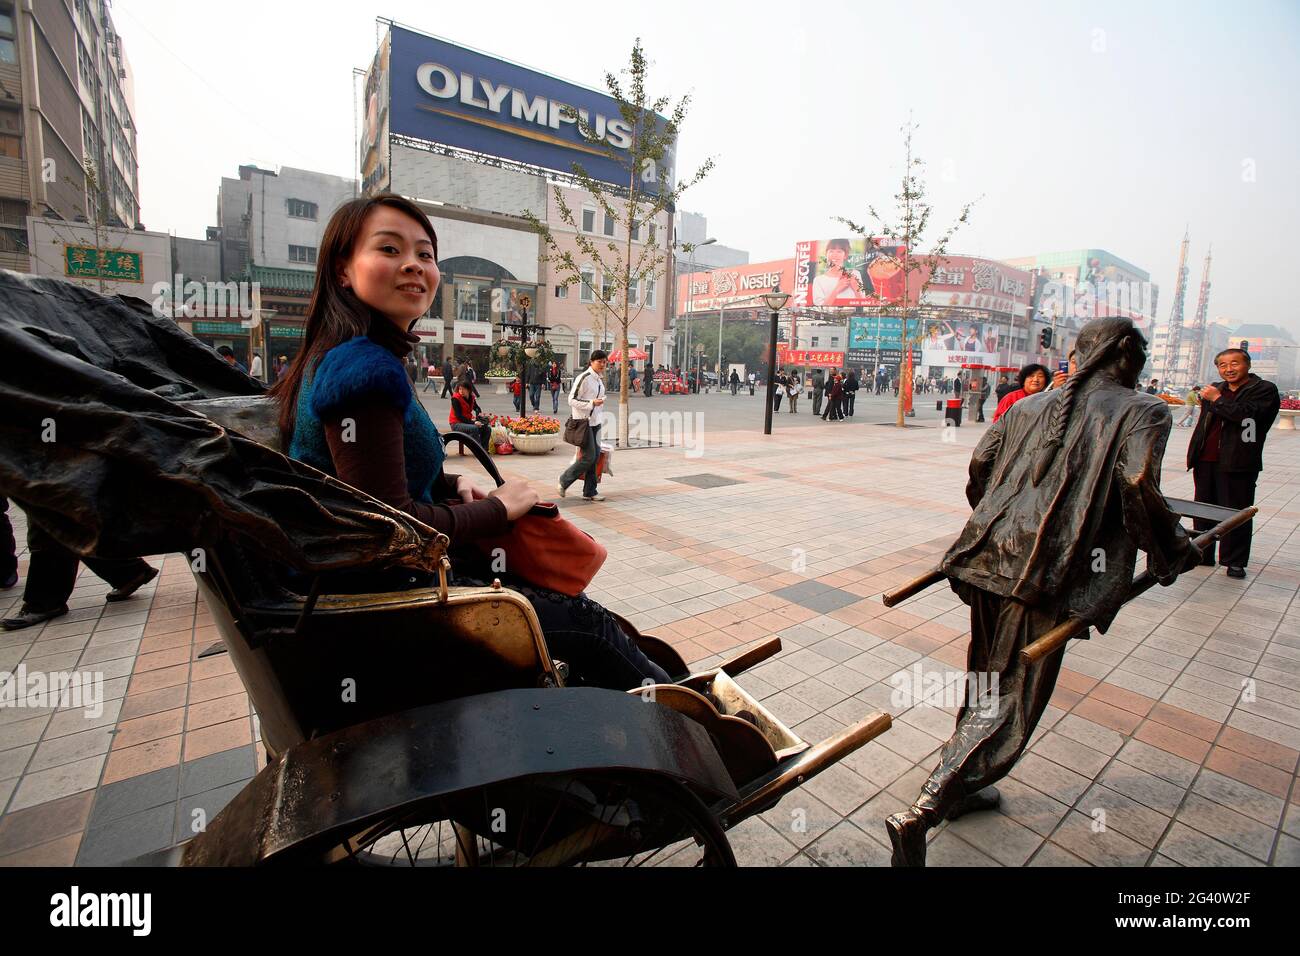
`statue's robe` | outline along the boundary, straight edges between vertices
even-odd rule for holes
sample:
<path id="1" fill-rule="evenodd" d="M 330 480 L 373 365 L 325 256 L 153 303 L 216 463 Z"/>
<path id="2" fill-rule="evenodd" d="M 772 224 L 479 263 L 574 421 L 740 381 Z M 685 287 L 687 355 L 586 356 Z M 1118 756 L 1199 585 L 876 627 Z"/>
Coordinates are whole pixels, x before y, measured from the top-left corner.
<path id="1" fill-rule="evenodd" d="M 1172 421 L 1167 405 L 1155 396 L 1137 394 L 1100 369 L 1079 386 L 1061 447 L 1037 487 L 1031 475 L 1063 392 L 1054 389 L 1022 400 L 986 432 L 972 456 L 967 494 L 975 512 L 939 566 L 972 612 L 968 669 L 997 689 L 984 701 L 965 701 L 954 734 L 943 749 L 940 764 L 924 786 L 918 808 L 937 824 L 958 801 L 1004 776 L 1022 752 L 1052 694 L 1063 654 L 1057 652 L 1028 667 L 1019 661 L 1019 651 L 1070 616 L 1084 619 L 1104 633 L 1125 599 L 1132 581 L 1138 549 L 1147 553 L 1147 567 L 1161 584 L 1169 585 L 1188 564 L 1193 545 L 1159 490 L 1161 463 Z"/>

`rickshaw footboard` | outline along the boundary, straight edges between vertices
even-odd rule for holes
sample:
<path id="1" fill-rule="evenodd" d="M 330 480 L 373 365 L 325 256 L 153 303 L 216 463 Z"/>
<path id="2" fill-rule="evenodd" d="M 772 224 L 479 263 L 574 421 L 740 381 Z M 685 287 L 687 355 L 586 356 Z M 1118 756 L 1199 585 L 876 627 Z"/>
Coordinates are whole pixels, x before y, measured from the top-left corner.
<path id="1" fill-rule="evenodd" d="M 786 794 L 891 728 L 893 718 L 886 712 L 877 712 L 810 747 L 781 761 L 769 772 L 740 788 L 740 801 L 729 805 L 725 801 L 715 805 L 714 811 L 724 829 L 728 829 L 757 813 L 770 809 Z"/>

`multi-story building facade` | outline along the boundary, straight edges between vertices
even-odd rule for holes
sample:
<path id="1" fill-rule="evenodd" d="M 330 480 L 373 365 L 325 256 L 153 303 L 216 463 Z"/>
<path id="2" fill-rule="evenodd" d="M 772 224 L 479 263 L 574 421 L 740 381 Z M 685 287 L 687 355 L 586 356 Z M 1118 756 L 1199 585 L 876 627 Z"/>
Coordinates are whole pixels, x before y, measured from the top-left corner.
<path id="1" fill-rule="evenodd" d="M 0 3 L 0 266 L 29 272 L 33 266 L 27 242 L 27 216 L 131 229 L 139 222 L 139 186 L 131 70 L 105 0 L 33 0 L 21 3 Z"/>
<path id="2" fill-rule="evenodd" d="M 661 213 L 654 222 L 639 225 L 629 237 L 623 203 L 613 203 L 619 218 L 610 217 L 590 196 L 577 189 L 561 187 L 565 203 L 573 213 L 577 229 L 564 221 L 554 196 L 547 194 L 546 220 L 561 253 L 571 253 L 580 268 L 580 281 L 569 284 L 570 274 L 544 261 L 541 282 L 547 291 L 546 320 L 548 340 L 571 369 L 585 366 L 592 350 L 600 347 L 608 351 L 619 348 L 621 333 L 621 301 L 605 304 L 601 296 L 610 297 L 615 286 L 612 278 L 598 274 L 597 266 L 584 258 L 576 237 L 580 231 L 603 249 L 608 242 L 617 246 L 621 257 L 627 258 L 630 241 L 630 262 L 637 264 L 648 246 L 657 246 L 659 263 L 653 276 L 646 276 L 628 289 L 628 345 L 646 352 L 649 364 L 665 364 L 667 352 L 663 332 L 671 304 L 671 290 L 667 281 L 668 258 L 664 250 L 669 214 Z M 605 257 L 608 265 L 613 258 L 612 252 Z"/>
<path id="3" fill-rule="evenodd" d="M 321 239 L 333 210 L 359 193 L 355 179 L 290 167 L 268 170 L 252 165 L 239 166 L 237 178 L 223 177 L 218 190 L 216 227 L 208 228 L 209 240 L 219 246 L 220 276 L 226 282 L 245 282 L 258 291 L 258 308 L 264 310 L 266 320 L 261 332 L 254 332 L 225 316 L 194 324 L 194 334 L 212 345 L 228 344 L 241 356 L 253 349 L 264 350 L 269 358 L 283 354 L 291 359 L 301 346 Z"/>
<path id="4" fill-rule="evenodd" d="M 224 278 L 235 278 L 246 273 L 251 265 L 313 271 L 324 228 L 335 209 L 358 194 L 358 184 L 354 179 L 290 167 L 281 167 L 277 172 L 247 165 L 239 168 L 238 178 L 222 177 L 218 196 L 218 228 L 222 245 Z"/>

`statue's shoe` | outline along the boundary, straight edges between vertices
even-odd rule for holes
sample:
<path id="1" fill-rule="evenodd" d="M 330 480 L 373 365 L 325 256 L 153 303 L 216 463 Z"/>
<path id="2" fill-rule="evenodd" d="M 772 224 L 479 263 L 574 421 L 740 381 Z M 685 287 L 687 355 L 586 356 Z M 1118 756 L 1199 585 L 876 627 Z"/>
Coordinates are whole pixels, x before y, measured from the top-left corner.
<path id="1" fill-rule="evenodd" d="M 926 845 L 925 839 L 927 827 L 921 816 L 912 808 L 890 816 L 886 821 L 886 826 L 893 849 L 891 863 L 892 867 L 925 867 Z"/>
<path id="2" fill-rule="evenodd" d="M 947 820 L 955 820 L 970 813 L 995 809 L 1000 805 L 1000 792 L 992 785 L 967 796 L 954 807 L 947 816 Z"/>

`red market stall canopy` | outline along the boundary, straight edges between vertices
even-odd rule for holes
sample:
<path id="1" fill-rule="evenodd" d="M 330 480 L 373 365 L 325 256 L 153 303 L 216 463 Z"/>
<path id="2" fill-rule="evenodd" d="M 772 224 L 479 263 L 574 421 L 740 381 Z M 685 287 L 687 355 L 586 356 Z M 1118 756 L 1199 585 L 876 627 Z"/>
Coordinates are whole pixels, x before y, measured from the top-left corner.
<path id="1" fill-rule="evenodd" d="M 630 361 L 641 361 L 648 360 L 650 354 L 638 348 L 634 347 L 629 349 L 628 353 Z M 612 352 L 609 356 L 610 362 L 618 362 L 622 361 L 622 350 L 620 349 Z"/>

